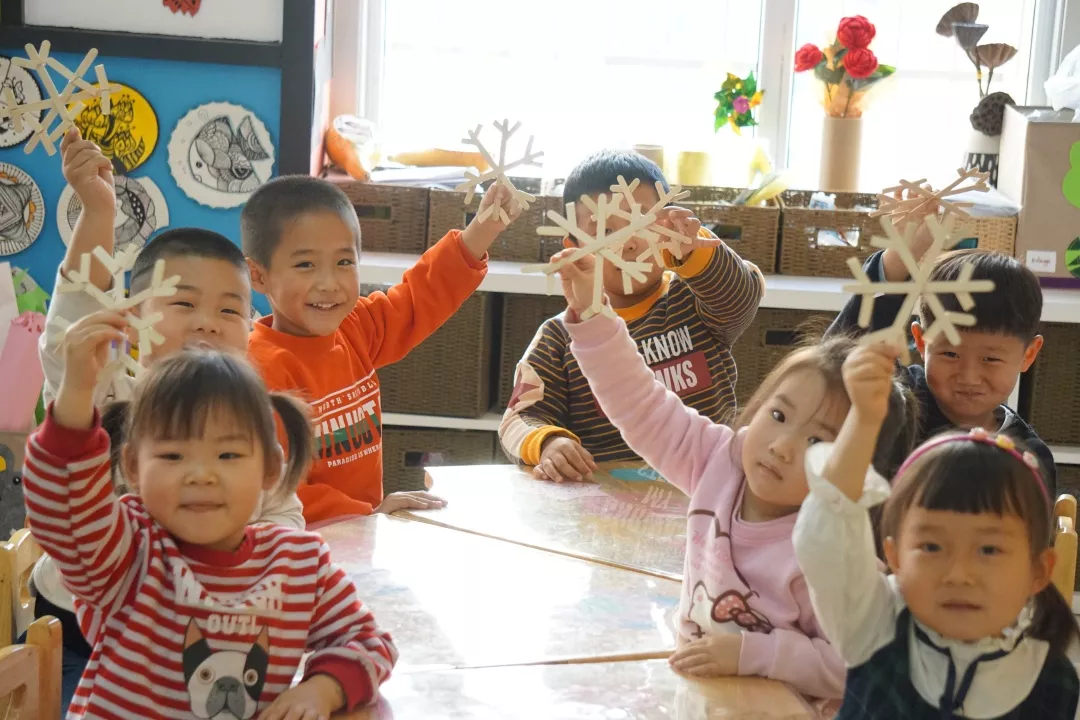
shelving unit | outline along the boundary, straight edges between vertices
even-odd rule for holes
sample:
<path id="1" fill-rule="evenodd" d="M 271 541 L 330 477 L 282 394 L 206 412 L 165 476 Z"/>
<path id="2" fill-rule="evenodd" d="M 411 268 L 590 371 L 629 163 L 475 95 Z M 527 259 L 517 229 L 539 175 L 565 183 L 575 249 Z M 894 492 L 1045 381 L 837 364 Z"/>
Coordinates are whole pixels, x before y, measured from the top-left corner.
<path id="1" fill-rule="evenodd" d="M 818 278 L 766 275 L 766 292 L 760 306 L 768 308 L 832 311 L 839 311 L 848 297 L 842 288 L 849 281 L 841 278 Z M 492 261 L 478 290 L 499 293 L 541 295 L 547 294 L 547 278 L 540 274 L 525 274 L 521 272 L 522 263 Z M 383 420 L 389 426 L 497 431 L 501 415 L 490 413 L 478 419 L 402 414 L 387 412 Z M 362 255 L 360 271 L 362 283 L 394 284 L 400 281 L 404 272 L 417 261 L 418 255 L 369 252 Z M 1044 289 L 1043 320 L 1049 322 L 1080 323 L 1080 291 Z M 1080 465 L 1080 447 L 1055 446 L 1051 449 L 1058 464 Z"/>

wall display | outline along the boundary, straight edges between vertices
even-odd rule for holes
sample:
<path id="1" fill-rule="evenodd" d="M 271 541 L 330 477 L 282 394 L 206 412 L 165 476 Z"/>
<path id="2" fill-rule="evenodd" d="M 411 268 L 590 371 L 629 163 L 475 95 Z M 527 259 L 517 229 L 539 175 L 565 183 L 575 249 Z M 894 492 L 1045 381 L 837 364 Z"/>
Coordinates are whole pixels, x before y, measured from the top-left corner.
<path id="1" fill-rule="evenodd" d="M 254 191 L 271 176 L 274 160 L 274 149 L 269 133 L 261 120 L 247 108 L 230 103 L 214 102 L 195 108 L 180 120 L 169 141 L 169 167 L 178 186 L 192 199 L 211 208 L 230 208 L 242 205 Z"/>
<path id="2" fill-rule="evenodd" d="M 116 198 L 116 218 L 114 222 L 114 250 L 122 250 L 132 243 L 137 247 L 143 246 L 153 233 L 169 225 L 169 214 L 165 199 L 157 185 L 148 177 L 133 178 L 116 174 L 114 178 Z M 65 245 L 69 244 L 77 220 L 82 210 L 81 203 L 71 186 L 67 184 L 61 194 L 56 213 L 59 233 Z"/>
<path id="3" fill-rule="evenodd" d="M 144 164 L 156 147 L 159 136 L 159 125 L 155 110 L 141 93 L 128 85 L 114 83 L 111 95 L 111 108 L 108 114 L 102 112 L 100 98 L 90 99 L 74 121 L 84 138 L 94 141 L 101 149 L 104 155 L 113 161 L 115 173 L 128 174 Z"/>
<path id="4" fill-rule="evenodd" d="M 44 225 L 45 209 L 42 194 L 37 184 L 26 172 L 12 164 L 0 162 L 0 256 L 11 255 L 26 250 L 36 240 Z"/>
<path id="5" fill-rule="evenodd" d="M 16 103 L 21 105 L 43 101 L 41 90 L 36 80 L 27 69 L 13 63 L 10 56 L 0 56 L 0 93 L 10 90 Z M 20 144 L 29 138 L 33 131 L 32 125 L 22 124 L 17 130 L 15 117 L 9 117 L 0 122 L 0 147 L 10 147 Z M 41 109 L 35 119 L 40 122 L 47 110 Z"/>

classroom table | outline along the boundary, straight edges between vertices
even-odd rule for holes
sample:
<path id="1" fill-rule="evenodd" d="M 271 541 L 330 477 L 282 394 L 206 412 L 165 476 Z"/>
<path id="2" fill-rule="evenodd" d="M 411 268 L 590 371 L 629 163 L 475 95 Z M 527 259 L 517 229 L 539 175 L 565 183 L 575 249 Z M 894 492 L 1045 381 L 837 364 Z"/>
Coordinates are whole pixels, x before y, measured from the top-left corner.
<path id="1" fill-rule="evenodd" d="M 683 493 L 662 480 L 649 480 L 656 474 L 631 464 L 604 464 L 593 482 L 552 482 L 533 478 L 529 470 L 512 465 L 493 465 L 426 468 L 431 491 L 449 502 L 445 508 L 426 511 L 403 511 L 398 514 L 412 519 L 676 580 L 682 580 L 688 499 Z"/>
<path id="2" fill-rule="evenodd" d="M 400 651 L 397 674 L 418 670 L 517 664 L 623 655 L 665 657 L 674 649 L 680 588 L 679 582 L 396 517 L 375 515 L 334 523 L 319 529 L 335 560 L 353 579 L 363 602 L 369 606 L 380 626 L 390 631 Z"/>
<path id="3" fill-rule="evenodd" d="M 811 707 L 783 684 L 759 678 L 724 678 L 701 681 L 685 678 L 670 670 L 666 659 L 630 662 L 520 666 L 423 672 L 392 677 L 382 688 L 381 697 L 374 706 L 351 713 L 340 713 L 333 720 L 397 720 L 447 718 L 458 720 L 575 720 L 581 718 L 632 720 L 806 720 L 817 717 Z"/>

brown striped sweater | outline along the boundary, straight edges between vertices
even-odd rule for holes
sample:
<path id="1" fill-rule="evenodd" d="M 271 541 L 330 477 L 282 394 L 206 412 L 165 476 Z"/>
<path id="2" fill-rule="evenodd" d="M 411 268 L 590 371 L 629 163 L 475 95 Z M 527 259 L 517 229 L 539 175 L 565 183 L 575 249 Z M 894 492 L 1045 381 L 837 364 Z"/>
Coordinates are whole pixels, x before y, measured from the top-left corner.
<path id="1" fill-rule="evenodd" d="M 736 367 L 729 348 L 752 321 L 765 288 L 759 269 L 724 245 L 696 250 L 678 267 L 669 258 L 669 271 L 655 292 L 637 305 L 615 311 L 622 317 L 641 354 L 659 379 L 687 405 L 715 422 L 730 420 L 735 410 Z M 538 463 L 543 442 L 554 434 L 576 438 L 598 461 L 632 461 L 638 459 L 600 409 L 570 349 L 570 339 L 560 314 L 542 324 L 515 371 L 515 388 L 498 430 L 501 442 L 508 456 L 530 466 Z"/>

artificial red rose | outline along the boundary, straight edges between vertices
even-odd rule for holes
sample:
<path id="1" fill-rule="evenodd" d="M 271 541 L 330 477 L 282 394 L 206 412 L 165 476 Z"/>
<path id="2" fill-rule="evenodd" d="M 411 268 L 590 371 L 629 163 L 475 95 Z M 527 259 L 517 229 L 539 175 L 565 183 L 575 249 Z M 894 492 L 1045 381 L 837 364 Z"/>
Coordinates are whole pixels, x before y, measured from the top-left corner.
<path id="1" fill-rule="evenodd" d="M 848 50 L 843 57 L 842 62 L 848 74 L 853 78 L 859 79 L 866 78 L 873 74 L 878 67 L 878 60 L 873 52 L 867 49 L 856 48 Z"/>
<path id="2" fill-rule="evenodd" d="M 822 50 L 813 44 L 806 44 L 797 51 L 795 55 L 795 72 L 802 72 L 813 69 L 821 62 L 824 57 Z"/>
<path id="3" fill-rule="evenodd" d="M 859 15 L 843 18 L 840 22 L 837 32 L 837 41 L 846 48 L 850 50 L 867 48 L 876 35 L 876 27 L 863 16 Z"/>

